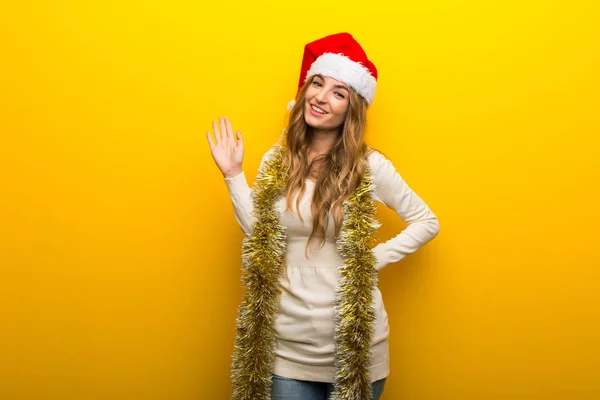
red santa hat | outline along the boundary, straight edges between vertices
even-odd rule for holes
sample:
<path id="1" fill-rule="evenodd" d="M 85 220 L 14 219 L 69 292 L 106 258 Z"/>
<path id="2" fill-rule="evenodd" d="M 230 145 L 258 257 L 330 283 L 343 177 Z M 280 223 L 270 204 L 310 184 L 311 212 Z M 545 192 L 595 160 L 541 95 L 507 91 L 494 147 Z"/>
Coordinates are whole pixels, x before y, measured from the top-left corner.
<path id="1" fill-rule="evenodd" d="M 348 32 L 342 32 L 324 37 L 305 45 L 298 87 L 295 99 L 290 101 L 288 105 L 288 111 L 293 107 L 304 83 L 313 75 L 320 74 L 346 83 L 365 99 L 368 105 L 372 103 L 375 93 L 377 77 L 377 70 L 374 64 L 369 61 L 365 52 L 357 41 Z"/>

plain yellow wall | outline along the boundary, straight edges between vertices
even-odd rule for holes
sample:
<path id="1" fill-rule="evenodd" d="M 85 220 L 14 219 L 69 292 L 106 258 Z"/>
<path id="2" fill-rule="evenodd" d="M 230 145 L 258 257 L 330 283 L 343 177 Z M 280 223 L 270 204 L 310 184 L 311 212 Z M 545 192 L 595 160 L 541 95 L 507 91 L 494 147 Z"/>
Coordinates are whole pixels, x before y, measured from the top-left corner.
<path id="1" fill-rule="evenodd" d="M 349 30 L 361 43 L 380 71 L 376 100 L 369 111 L 368 142 L 388 155 L 408 183 L 440 218 L 441 234 L 419 252 L 380 271 L 380 286 L 390 318 L 391 371 L 382 400 L 600 399 L 599 191 L 600 121 L 600 12 L 593 1 L 434 1 L 402 3 L 370 1 L 295 2 L 275 0 L 254 2 L 130 1 L 39 1 L 5 2 L 0 7 L 0 268 L 0 398 L 8 400 L 227 399 L 236 309 L 241 297 L 240 270 L 241 235 L 224 182 L 211 157 L 204 134 L 221 114 L 243 132 L 246 144 L 245 171 L 252 184 L 261 155 L 277 140 L 286 120 L 286 104 L 295 94 L 304 43 L 328 34 Z M 387 239 L 405 227 L 391 210 L 381 208 L 379 239 Z"/>

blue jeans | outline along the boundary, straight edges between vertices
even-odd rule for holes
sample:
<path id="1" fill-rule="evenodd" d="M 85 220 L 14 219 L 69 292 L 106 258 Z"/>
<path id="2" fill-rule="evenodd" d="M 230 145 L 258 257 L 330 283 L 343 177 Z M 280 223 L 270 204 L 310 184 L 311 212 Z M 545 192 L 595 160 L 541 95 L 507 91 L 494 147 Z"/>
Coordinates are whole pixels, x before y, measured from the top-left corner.
<path id="1" fill-rule="evenodd" d="M 306 381 L 282 377 L 273 373 L 272 395 L 271 400 L 328 400 L 333 390 L 333 384 L 320 382 Z M 372 383 L 373 395 L 372 400 L 378 400 L 383 391 L 386 378 L 377 381 Z"/>

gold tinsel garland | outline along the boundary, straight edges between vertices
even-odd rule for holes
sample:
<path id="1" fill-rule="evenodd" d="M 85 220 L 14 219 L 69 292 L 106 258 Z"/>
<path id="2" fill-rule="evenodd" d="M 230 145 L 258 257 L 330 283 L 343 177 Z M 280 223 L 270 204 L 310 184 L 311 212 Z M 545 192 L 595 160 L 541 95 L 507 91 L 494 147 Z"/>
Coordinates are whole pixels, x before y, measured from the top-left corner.
<path id="1" fill-rule="evenodd" d="M 285 192 L 288 178 L 285 172 L 286 147 L 283 136 L 260 169 L 252 192 L 253 197 L 255 221 L 252 233 L 243 239 L 242 254 L 244 296 L 238 310 L 236 339 L 232 360 L 232 400 L 270 400 L 276 341 L 274 323 L 280 289 L 278 280 L 286 248 L 286 229 L 280 222 L 280 215 L 274 204 Z M 373 304 L 373 291 L 377 284 L 376 260 L 370 247 L 380 223 L 374 218 L 376 209 L 372 199 L 373 187 L 368 167 L 361 183 L 343 205 L 343 221 L 340 234 L 336 241 L 337 250 L 345 262 L 339 269 L 339 281 L 335 294 L 335 364 L 334 389 L 331 400 L 370 400 L 372 395 L 370 372 L 370 350 L 376 316 Z"/>

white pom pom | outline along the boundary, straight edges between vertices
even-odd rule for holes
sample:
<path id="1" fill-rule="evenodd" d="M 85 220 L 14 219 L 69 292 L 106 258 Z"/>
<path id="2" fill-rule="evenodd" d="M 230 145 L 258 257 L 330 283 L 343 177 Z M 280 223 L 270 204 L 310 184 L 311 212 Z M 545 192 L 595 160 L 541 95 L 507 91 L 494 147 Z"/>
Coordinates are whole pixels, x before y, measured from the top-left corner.
<path id="1" fill-rule="evenodd" d="M 287 106 L 287 110 L 290 111 L 294 106 L 296 102 L 296 100 L 294 99 L 290 101 Z"/>

